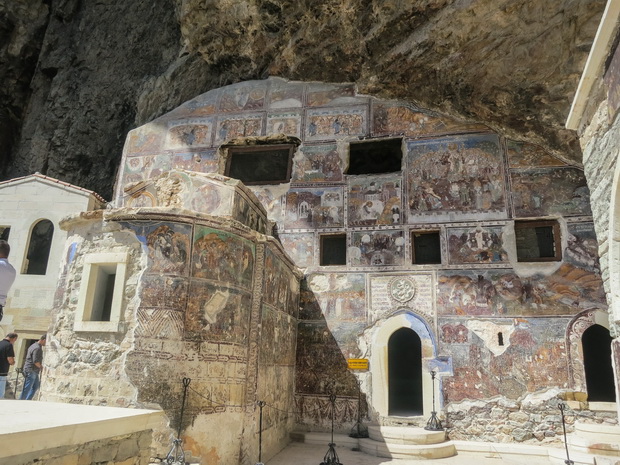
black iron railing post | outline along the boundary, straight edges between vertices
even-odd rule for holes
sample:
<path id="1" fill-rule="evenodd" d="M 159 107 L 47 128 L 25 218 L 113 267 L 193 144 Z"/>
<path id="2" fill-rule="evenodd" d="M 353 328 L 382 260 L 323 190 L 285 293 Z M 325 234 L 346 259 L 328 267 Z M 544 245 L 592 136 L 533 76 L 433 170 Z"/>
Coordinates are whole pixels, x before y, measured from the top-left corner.
<path id="1" fill-rule="evenodd" d="M 183 389 L 184 387 L 183 393 L 177 436 L 174 440 L 171 448 L 163 462 L 168 465 L 185 465 L 185 454 L 182 447 L 182 442 L 180 438 L 183 422 L 184 412 L 188 389 L 192 379 L 186 377 L 182 379 Z"/>
<path id="2" fill-rule="evenodd" d="M 560 410 L 561 414 L 561 418 L 563 430 L 563 434 L 566 454 L 566 460 L 563 462 L 567 465 L 574 465 L 574 461 L 570 460 L 568 446 L 566 431 L 565 424 L 565 419 L 564 412 L 567 407 L 564 403 L 561 402 L 557 405 Z"/>
<path id="3" fill-rule="evenodd" d="M 336 396 L 332 394 L 329 399 L 331 404 L 331 441 L 327 452 L 323 460 L 320 465 L 342 465 L 339 460 L 338 456 L 335 450 L 334 435 L 334 428 L 335 406 Z"/>
<path id="4" fill-rule="evenodd" d="M 433 408 L 430 419 L 428 420 L 427 424 L 424 429 L 432 431 L 441 431 L 444 429 L 440 420 L 437 415 L 436 411 L 435 402 L 435 384 L 436 372 L 433 370 L 430 372 L 432 380 L 432 400 Z"/>
<path id="5" fill-rule="evenodd" d="M 260 410 L 259 417 L 259 444 L 258 463 L 255 465 L 264 465 L 262 462 L 262 427 L 263 411 L 263 407 L 267 404 L 263 401 L 258 401 L 257 404 L 258 405 Z"/>

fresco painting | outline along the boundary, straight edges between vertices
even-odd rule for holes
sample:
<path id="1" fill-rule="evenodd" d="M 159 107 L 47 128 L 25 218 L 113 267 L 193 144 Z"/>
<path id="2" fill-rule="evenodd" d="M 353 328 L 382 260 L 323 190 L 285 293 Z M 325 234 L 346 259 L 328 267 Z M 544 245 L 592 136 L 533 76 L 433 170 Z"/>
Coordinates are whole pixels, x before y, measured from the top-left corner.
<path id="1" fill-rule="evenodd" d="M 213 127 L 213 118 L 201 118 L 199 119 L 190 119 L 179 122 L 170 123 L 168 130 L 165 147 L 169 150 L 174 150 L 191 148 L 196 147 L 211 147 Z"/>
<path id="2" fill-rule="evenodd" d="M 181 224 L 169 223 L 156 226 L 144 230 L 151 268 L 152 272 L 164 272 L 172 274 L 177 273 L 182 275 L 186 275 L 188 270 L 190 247 L 191 225 Z"/>
<path id="3" fill-rule="evenodd" d="M 167 171 L 169 171 L 171 166 L 171 160 L 169 155 L 148 155 L 142 156 L 128 157 L 125 161 L 123 180 L 123 184 L 126 186 L 129 184 L 156 177 Z"/>
<path id="4" fill-rule="evenodd" d="M 500 226 L 478 226 L 471 228 L 448 228 L 448 240 L 449 260 L 451 264 L 499 263 L 508 261 L 507 253 L 503 248 L 503 228 Z"/>
<path id="5" fill-rule="evenodd" d="M 208 92 L 193 99 L 178 107 L 165 115 L 165 117 L 178 119 L 177 116 L 184 117 L 200 117 L 214 115 L 217 111 L 217 104 L 220 94 L 219 90 Z"/>
<path id="6" fill-rule="evenodd" d="M 298 108 L 303 106 L 304 84 L 292 84 L 285 82 L 280 83 L 275 81 L 271 83 L 269 101 L 270 108 Z"/>
<path id="7" fill-rule="evenodd" d="M 227 112 L 249 111 L 262 109 L 264 105 L 267 88 L 265 83 L 253 82 L 252 85 L 243 83 L 230 86 L 221 94 L 219 106 L 220 111 Z"/>
<path id="8" fill-rule="evenodd" d="M 292 229 L 342 227 L 344 223 L 343 213 L 344 211 L 344 196 L 342 187 L 325 187 L 323 188 L 293 188 L 288 191 L 286 202 L 286 212 L 285 227 Z"/>
<path id="9" fill-rule="evenodd" d="M 568 228 L 567 247 L 564 252 L 565 260 L 576 267 L 592 272 L 600 273 L 600 265 L 598 255 L 598 244 L 596 234 L 593 223 L 569 223 Z"/>
<path id="10" fill-rule="evenodd" d="M 549 154 L 546 150 L 539 146 L 524 142 L 507 140 L 506 144 L 508 161 L 511 168 L 546 167 L 554 166 L 555 167 L 567 165 L 563 161 Z"/>
<path id="11" fill-rule="evenodd" d="M 323 321 L 315 321 L 311 322 L 300 322 L 298 329 L 296 382 L 296 394 L 329 394 L 336 391 L 340 395 L 357 395 L 357 383 L 355 378 L 348 369 L 346 359 L 341 350 L 339 343 L 333 335 L 330 327 Z"/>
<path id="12" fill-rule="evenodd" d="M 132 229 L 135 233 L 137 238 L 143 245 L 148 253 L 150 273 L 165 273 L 169 275 L 176 275 L 187 276 L 189 271 L 188 261 L 190 248 L 190 240 L 192 229 L 191 225 L 181 223 L 136 221 L 120 223 L 125 227 Z"/>
<path id="13" fill-rule="evenodd" d="M 206 280 L 193 278 L 190 284 L 190 294 L 193 298 L 189 300 L 185 317 L 185 339 L 192 340 L 218 342 L 225 342 L 241 344 L 247 341 L 249 330 L 249 310 L 251 306 L 251 294 L 224 286 L 214 285 Z"/>
<path id="14" fill-rule="evenodd" d="M 418 217 L 440 213 L 451 213 L 455 218 L 465 213 L 505 212 L 504 187 L 504 180 L 498 136 L 489 134 L 445 138 L 431 141 L 415 142 L 408 142 L 408 160 L 407 183 L 409 207 L 409 222 L 414 223 Z"/>
<path id="15" fill-rule="evenodd" d="M 523 319 L 516 320 L 503 320 L 504 325 L 514 325 L 514 329 L 505 341 L 506 349 L 501 355 L 495 356 L 488 348 L 489 341 L 482 340 L 477 334 L 469 333 L 469 340 L 464 340 L 463 328 L 466 328 L 467 320 L 457 320 L 445 325 L 454 328 L 461 328 L 461 339 L 456 338 L 456 346 L 446 346 L 447 351 L 451 354 L 455 367 L 454 376 L 444 378 L 444 389 L 449 398 L 456 402 L 467 399 L 486 398 L 500 395 L 515 400 L 521 398 L 524 392 L 535 392 L 537 387 L 550 388 L 560 385 L 566 387 L 567 378 L 565 334 L 567 322 L 560 319 L 539 318 Z"/>
<path id="16" fill-rule="evenodd" d="M 234 198 L 233 218 L 243 224 L 256 231 L 263 233 L 267 233 L 267 227 L 265 219 L 260 211 L 257 207 L 249 202 L 248 199 L 241 195 L 236 194 Z"/>
<path id="17" fill-rule="evenodd" d="M 275 222 L 278 229 L 282 229 L 284 221 L 286 210 L 285 206 L 286 202 L 286 193 L 288 189 L 277 186 L 251 186 L 250 189 L 258 199 L 261 204 L 266 211 L 269 220 Z"/>
<path id="18" fill-rule="evenodd" d="M 145 274 L 142 278 L 142 284 L 140 298 L 140 308 L 164 308 L 184 312 L 187 304 L 189 282 L 187 277 L 164 276 L 157 274 Z"/>
<path id="19" fill-rule="evenodd" d="M 314 265 L 315 248 L 314 243 L 315 239 L 314 234 L 297 233 L 299 234 L 282 234 L 279 236 L 286 253 L 290 256 L 297 266 L 302 267 L 308 267 Z"/>
<path id="20" fill-rule="evenodd" d="M 251 289 L 255 255 L 255 247 L 253 243 L 236 235 L 203 226 L 195 226 L 192 260 L 192 276 L 233 284 L 246 289 Z"/>
<path id="21" fill-rule="evenodd" d="M 267 125 L 266 132 L 269 134 L 285 134 L 289 136 L 301 137 L 301 113 L 298 111 L 294 111 L 290 112 L 267 113 Z"/>
<path id="22" fill-rule="evenodd" d="M 296 320 L 292 319 L 288 314 L 274 310 L 267 306 L 263 306 L 261 320 L 261 339 L 270 343 L 261 344 L 259 350 L 259 359 L 261 364 L 280 365 L 288 365 L 293 366 L 295 363 L 295 342 L 297 334 L 296 327 Z"/>
<path id="23" fill-rule="evenodd" d="M 128 133 L 127 139 L 125 147 L 125 152 L 127 156 L 131 156 L 157 153 L 160 149 L 162 144 L 165 132 L 158 124 L 149 124 L 133 130 Z"/>
<path id="24" fill-rule="evenodd" d="M 368 100 L 368 98 L 356 96 L 355 88 L 355 84 L 345 84 L 341 85 L 335 84 L 319 85 L 309 84 L 307 90 L 307 105 L 311 107 L 324 106 L 335 106 L 345 104 L 349 104 L 360 103 Z"/>
<path id="25" fill-rule="evenodd" d="M 331 139 L 337 139 L 342 137 L 366 135 L 367 115 L 368 111 L 366 107 L 354 107 L 350 109 L 307 110 L 305 136 L 308 140 Z"/>
<path id="26" fill-rule="evenodd" d="M 400 265 L 404 264 L 405 246 L 405 239 L 401 230 L 385 230 L 383 231 L 356 231 L 352 233 L 352 241 L 348 253 L 350 257 L 352 265 L 373 266 Z"/>
<path id="27" fill-rule="evenodd" d="M 217 214 L 218 210 L 226 205 L 226 199 L 223 200 L 219 189 L 208 183 L 198 185 L 197 182 L 193 187 L 191 194 L 191 200 L 190 202 L 193 209 L 197 212 L 205 214 Z"/>
<path id="28" fill-rule="evenodd" d="M 216 143 L 220 144 L 236 138 L 256 136 L 260 136 L 262 132 L 263 118 L 261 115 L 245 115 L 241 116 L 222 117 L 218 118 L 216 134 Z"/>
<path id="29" fill-rule="evenodd" d="M 528 217 L 545 216 L 555 214 L 570 216 L 574 215 L 585 216 L 591 216 L 590 203 L 590 194 L 583 171 L 575 168 L 557 168 L 553 169 L 546 169 L 515 171 L 511 172 L 513 204 L 514 212 L 516 217 Z M 548 188 L 553 185 L 553 189 Z"/>
<path id="30" fill-rule="evenodd" d="M 183 337 L 184 325 L 184 313 L 182 312 L 156 308 L 158 309 L 140 307 L 137 312 L 137 324 L 135 335 L 139 337 L 161 339 L 180 339 Z"/>
<path id="31" fill-rule="evenodd" d="M 367 318 L 366 311 L 365 282 L 365 274 L 341 273 L 331 273 L 329 274 L 319 274 L 309 275 L 307 279 L 309 290 L 314 293 L 322 311 L 323 315 L 330 325 L 334 322 L 365 322 Z"/>
<path id="32" fill-rule="evenodd" d="M 416 137 L 434 135 L 441 135 L 449 133 L 462 132 L 485 131 L 489 129 L 486 126 L 478 124 L 471 124 L 459 122 L 446 117 L 439 117 L 427 112 L 422 111 L 410 105 L 399 103 L 383 103 L 373 102 L 372 111 L 372 131 L 373 135 L 388 135 L 399 134 Z"/>
<path id="33" fill-rule="evenodd" d="M 294 160 L 292 180 L 296 182 L 331 182 L 342 181 L 343 177 L 342 168 L 342 162 L 336 144 L 318 144 L 316 145 L 304 145 L 303 149 L 299 151 Z"/>
<path id="34" fill-rule="evenodd" d="M 360 226 L 383 225 L 401 224 L 401 189 L 400 176 L 358 176 L 349 178 L 348 197 L 348 226 Z"/>
<path id="35" fill-rule="evenodd" d="M 218 173 L 218 158 L 216 150 L 202 150 L 204 151 L 180 152 L 174 152 L 172 160 L 172 168 L 204 173 Z"/>
<path id="36" fill-rule="evenodd" d="M 596 274 L 565 264 L 560 267 L 553 275 L 546 277 L 539 275 L 528 277 L 520 277 L 511 270 L 443 271 L 438 277 L 439 290 L 437 298 L 438 313 L 444 315 L 495 316 L 508 315 L 512 316 L 533 315 L 571 315 L 585 308 L 604 306 L 604 292 L 594 283 L 600 283 Z"/>
<path id="37" fill-rule="evenodd" d="M 266 251 L 265 257 L 265 261 L 263 293 L 263 302 L 281 311 L 289 313 L 297 318 L 299 291 L 298 286 L 290 281 L 290 272 L 285 264 L 270 251 Z"/>

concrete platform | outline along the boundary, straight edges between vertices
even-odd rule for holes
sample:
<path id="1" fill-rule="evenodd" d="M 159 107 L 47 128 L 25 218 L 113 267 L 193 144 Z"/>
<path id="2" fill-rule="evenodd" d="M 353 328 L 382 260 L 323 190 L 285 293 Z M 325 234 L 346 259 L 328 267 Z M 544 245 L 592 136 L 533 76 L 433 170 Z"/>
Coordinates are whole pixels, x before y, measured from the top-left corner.
<path id="1" fill-rule="evenodd" d="M 145 410 L 32 401 L 9 400 L 3 399 L 0 403 L 0 422 L 3 426 L 0 430 L 0 465 L 21 463 L 17 457 L 41 457 L 50 451 L 120 436 L 150 430 L 162 421 L 164 412 Z"/>

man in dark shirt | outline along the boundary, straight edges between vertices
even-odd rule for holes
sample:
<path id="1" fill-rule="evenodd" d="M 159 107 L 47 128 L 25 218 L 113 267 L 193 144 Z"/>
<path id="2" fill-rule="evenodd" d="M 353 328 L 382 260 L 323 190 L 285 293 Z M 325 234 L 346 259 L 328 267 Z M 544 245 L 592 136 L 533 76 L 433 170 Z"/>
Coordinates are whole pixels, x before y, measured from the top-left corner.
<path id="1" fill-rule="evenodd" d="M 15 357 L 13 345 L 19 336 L 15 333 L 11 331 L 0 343 L 0 399 L 4 398 L 5 393 L 6 383 L 8 376 L 9 367 L 15 363 Z"/>
<path id="2" fill-rule="evenodd" d="M 27 353 L 23 369 L 25 380 L 23 389 L 20 398 L 22 400 L 31 400 L 39 388 L 40 384 L 39 374 L 42 368 L 43 352 L 42 348 L 46 343 L 46 335 L 42 335 L 40 339 L 29 347 Z"/>

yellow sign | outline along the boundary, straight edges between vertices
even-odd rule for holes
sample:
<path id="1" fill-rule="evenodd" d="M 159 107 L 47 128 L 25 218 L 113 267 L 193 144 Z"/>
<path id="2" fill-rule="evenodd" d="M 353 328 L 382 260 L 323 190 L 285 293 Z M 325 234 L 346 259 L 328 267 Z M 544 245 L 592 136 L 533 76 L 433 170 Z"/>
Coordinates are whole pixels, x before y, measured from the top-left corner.
<path id="1" fill-rule="evenodd" d="M 367 359 L 347 359 L 348 364 L 348 368 L 352 370 L 368 370 L 369 368 L 369 360 Z"/>

